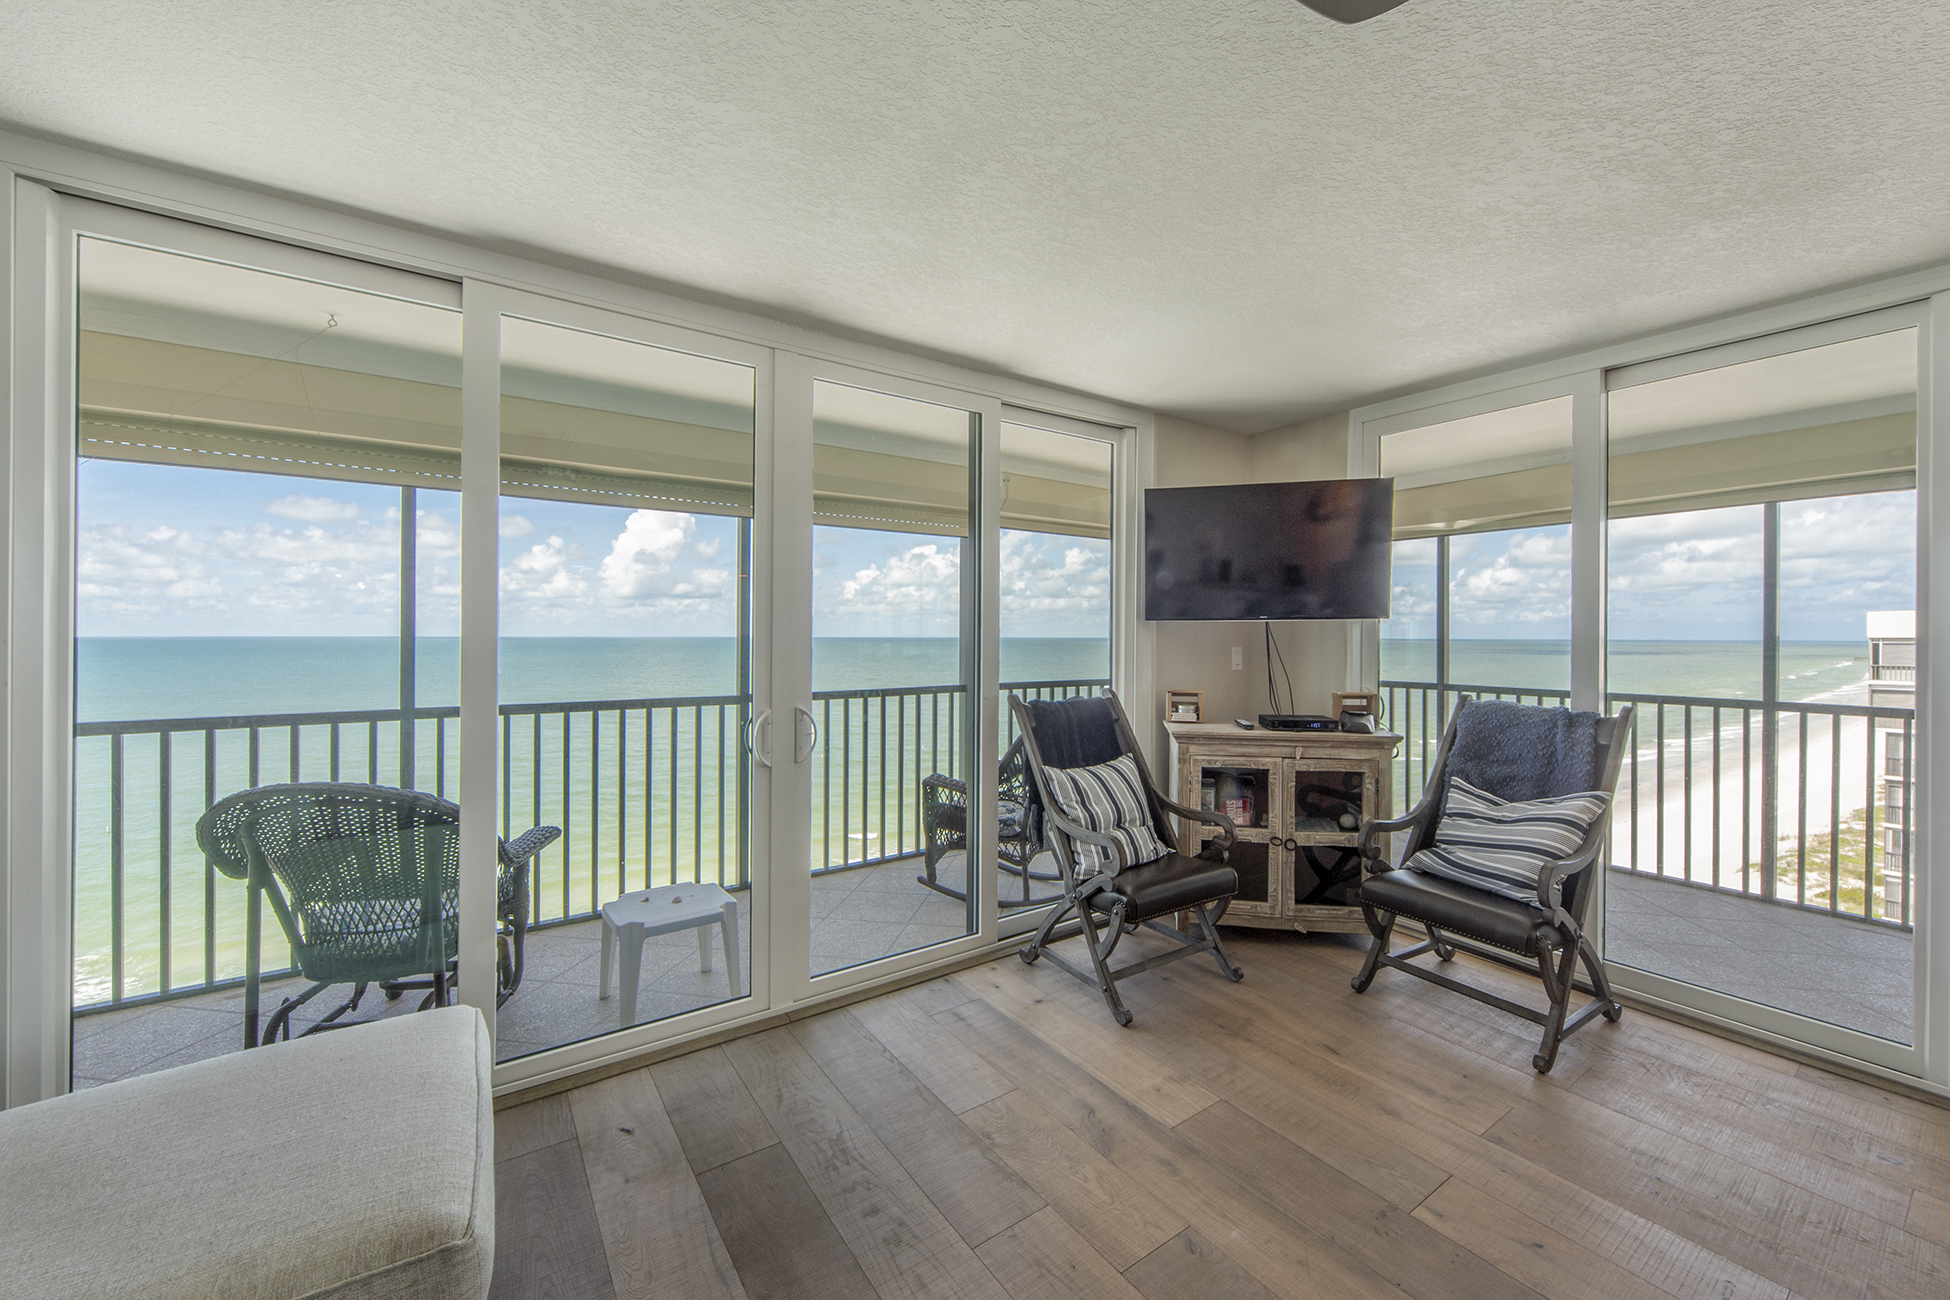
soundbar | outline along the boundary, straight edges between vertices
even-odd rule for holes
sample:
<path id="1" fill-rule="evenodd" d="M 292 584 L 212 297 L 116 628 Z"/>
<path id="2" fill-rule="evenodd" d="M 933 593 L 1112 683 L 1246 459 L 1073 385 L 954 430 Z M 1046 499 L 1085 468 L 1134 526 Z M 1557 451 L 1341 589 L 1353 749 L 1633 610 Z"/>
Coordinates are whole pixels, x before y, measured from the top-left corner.
<path id="1" fill-rule="evenodd" d="M 1279 731 L 1337 731 L 1341 728 L 1337 720 L 1325 715 L 1259 714 L 1258 719 L 1261 729 Z"/>

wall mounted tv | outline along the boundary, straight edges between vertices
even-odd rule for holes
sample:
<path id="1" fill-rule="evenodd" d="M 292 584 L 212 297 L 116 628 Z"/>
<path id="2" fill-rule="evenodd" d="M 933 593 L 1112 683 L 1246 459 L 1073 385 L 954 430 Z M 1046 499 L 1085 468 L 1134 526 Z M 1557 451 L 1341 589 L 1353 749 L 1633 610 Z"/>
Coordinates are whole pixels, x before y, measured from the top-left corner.
<path id="1" fill-rule="evenodd" d="M 1145 618 L 1158 621 L 1388 618 L 1391 581 L 1393 479 L 1360 479 L 1148 489 L 1145 495 Z"/>

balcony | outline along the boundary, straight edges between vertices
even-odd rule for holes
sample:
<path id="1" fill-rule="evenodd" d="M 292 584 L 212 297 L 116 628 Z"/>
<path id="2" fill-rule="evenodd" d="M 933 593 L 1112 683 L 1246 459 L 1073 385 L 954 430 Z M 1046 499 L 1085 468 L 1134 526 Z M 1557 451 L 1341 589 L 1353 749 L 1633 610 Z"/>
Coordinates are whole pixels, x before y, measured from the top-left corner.
<path id="1" fill-rule="evenodd" d="M 1915 710 L 1883 703 L 1760 702 L 1752 699 L 1614 694 L 1609 706 L 1636 705 L 1637 714 L 1614 814 L 1605 924 L 1606 956 L 1613 961 L 1903 1043 L 1913 1042 L 1913 862 L 1907 776 L 1915 743 Z M 1455 699 L 1464 695 L 1554 705 L 1568 703 L 1568 691 L 1384 680 L 1389 724 L 1405 738 L 1396 762 L 1396 787 L 1412 798 L 1424 787 Z"/>
<path id="2" fill-rule="evenodd" d="M 194 823 L 207 806 L 238 788 L 288 780 L 398 781 L 446 796 L 457 787 L 456 708 L 379 711 L 80 723 L 77 730 L 77 834 L 74 1083 L 80 1088 L 235 1050 L 243 1044 L 245 887 L 207 864 L 194 842 Z M 596 999 L 600 905 L 628 889 L 707 881 L 748 899 L 752 875 L 746 829 L 750 798 L 738 745 L 749 702 L 741 696 L 502 705 L 501 818 L 504 835 L 538 823 L 561 825 L 565 835 L 533 862 L 524 980 L 500 1012 L 498 1050 L 503 1060 L 616 1028 L 617 1001 Z M 965 904 L 919 882 L 924 858 L 923 780 L 936 773 L 956 776 L 967 701 L 959 686 L 819 692 L 813 698 L 821 739 L 815 751 L 810 952 L 814 971 L 836 970 L 964 934 Z M 637 1014 L 641 1023 L 724 1001 L 730 989 L 720 960 L 704 975 L 692 933 L 675 933 L 646 941 Z M 268 1009 L 302 988 L 276 925 L 266 922 L 262 1003 Z M 1096 679 L 1003 683 L 1003 691 L 1043 699 L 1076 696 L 1108 683 Z M 403 1014 L 419 1004 L 412 995 L 390 1004 L 374 989 L 355 1016 Z M 314 1004 L 294 1017 L 300 1033 L 328 1009 Z M 1021 880 L 997 875 L 999 897 L 1021 896 Z M 749 907 L 741 910 L 741 953 L 750 954 Z"/>

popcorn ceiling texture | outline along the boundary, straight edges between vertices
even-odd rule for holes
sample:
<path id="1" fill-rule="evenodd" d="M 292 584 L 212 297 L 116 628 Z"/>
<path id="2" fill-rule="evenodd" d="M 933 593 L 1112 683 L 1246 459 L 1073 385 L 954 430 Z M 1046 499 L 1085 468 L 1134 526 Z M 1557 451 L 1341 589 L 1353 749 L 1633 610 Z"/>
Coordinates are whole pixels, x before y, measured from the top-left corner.
<path id="1" fill-rule="evenodd" d="M 654 4 L 496 0 L 241 5 L 208 0 L 0 1 L 0 122 L 551 257 L 599 264 L 670 287 L 1247 432 L 1267 429 L 1400 390 L 1950 258 L 1950 77 L 1950 6 L 1903 0 L 1631 0 L 1416 0 L 1370 23 L 1343 28 L 1287 0 L 835 0 L 795 5 L 699 0 Z"/>

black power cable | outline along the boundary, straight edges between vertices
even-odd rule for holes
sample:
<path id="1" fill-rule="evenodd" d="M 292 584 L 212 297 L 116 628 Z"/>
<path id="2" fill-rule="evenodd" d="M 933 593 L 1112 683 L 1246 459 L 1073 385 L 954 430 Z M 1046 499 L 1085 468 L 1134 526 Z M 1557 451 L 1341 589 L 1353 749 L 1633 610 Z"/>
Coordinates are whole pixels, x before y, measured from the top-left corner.
<path id="1" fill-rule="evenodd" d="M 1290 675 L 1283 656 L 1271 631 L 1270 621 L 1263 621 L 1263 627 L 1265 631 L 1269 701 L 1273 713 L 1295 712 L 1295 700 Z M 1273 676 L 1273 663 L 1277 656 L 1286 688 L 1286 710 L 1281 710 Z"/>

